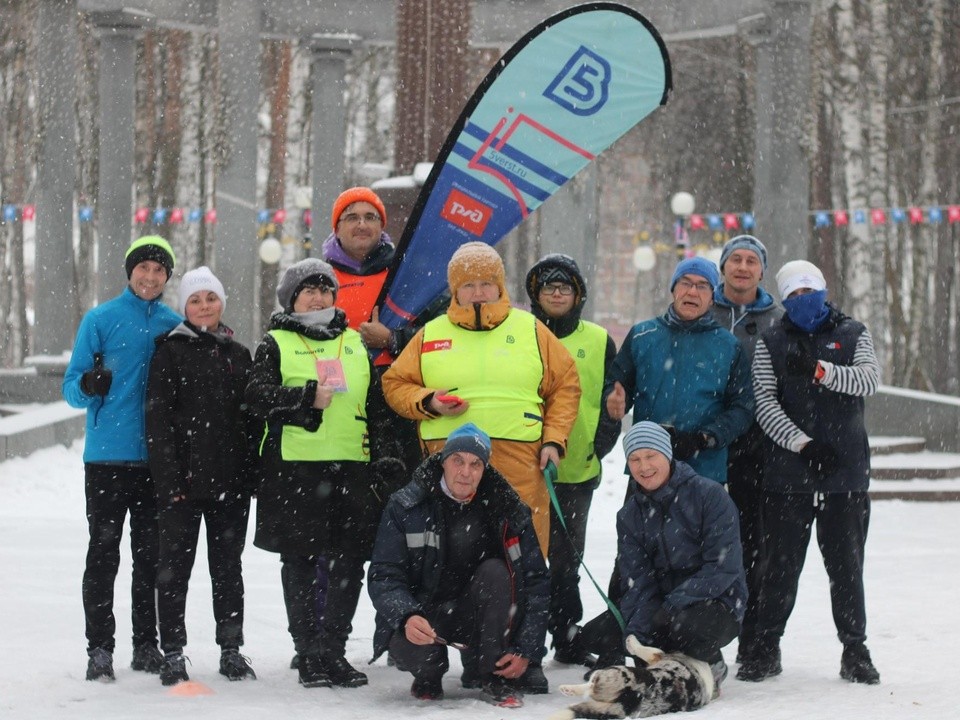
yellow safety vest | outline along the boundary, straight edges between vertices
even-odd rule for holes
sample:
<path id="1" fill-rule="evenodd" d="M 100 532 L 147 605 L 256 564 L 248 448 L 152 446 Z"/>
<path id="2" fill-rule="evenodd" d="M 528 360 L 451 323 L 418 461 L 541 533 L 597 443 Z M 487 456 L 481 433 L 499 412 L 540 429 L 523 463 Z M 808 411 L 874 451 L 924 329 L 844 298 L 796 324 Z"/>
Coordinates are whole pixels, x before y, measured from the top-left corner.
<path id="1" fill-rule="evenodd" d="M 543 379 L 543 367 L 536 336 L 535 318 L 529 313 L 512 308 L 505 321 L 492 330 L 474 331 L 463 329 L 451 323 L 446 314 L 425 324 L 421 352 L 420 366 L 425 387 L 447 389 L 469 402 L 469 410 L 460 416 L 444 416 L 421 421 L 420 434 L 424 440 L 445 439 L 452 430 L 467 422 L 473 422 L 493 438 L 525 442 L 538 442 L 542 439 L 543 419 L 543 400 L 538 392 Z"/>
<path id="2" fill-rule="evenodd" d="M 580 321 L 576 330 L 560 340 L 574 359 L 580 381 L 581 393 L 577 417 L 567 441 L 566 453 L 559 466 L 557 483 L 580 483 L 596 477 L 600 474 L 600 462 L 594 451 L 594 441 L 600 415 L 600 401 L 604 379 L 607 336 L 606 330 L 592 322 Z"/>
<path id="3" fill-rule="evenodd" d="M 366 413 L 366 401 L 370 380 L 370 368 L 366 350 L 358 332 L 347 328 L 341 336 L 328 340 L 316 340 L 288 330 L 272 330 L 268 333 L 274 338 L 280 351 L 280 369 L 283 387 L 303 387 L 309 380 L 317 380 L 317 360 L 340 358 L 347 384 L 347 392 L 334 392 L 331 404 L 323 410 L 323 419 L 318 429 L 312 433 L 299 426 L 284 425 L 281 437 L 281 458 L 286 461 L 352 461 L 369 462 L 369 444 Z"/>

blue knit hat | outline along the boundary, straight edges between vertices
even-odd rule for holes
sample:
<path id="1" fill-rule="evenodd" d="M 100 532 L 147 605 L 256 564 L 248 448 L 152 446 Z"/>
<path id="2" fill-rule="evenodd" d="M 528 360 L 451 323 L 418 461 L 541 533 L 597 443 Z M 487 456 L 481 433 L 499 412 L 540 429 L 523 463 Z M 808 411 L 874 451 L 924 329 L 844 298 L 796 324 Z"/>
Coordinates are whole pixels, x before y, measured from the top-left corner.
<path id="1" fill-rule="evenodd" d="M 693 257 L 681 261 L 677 266 L 671 279 L 670 290 L 672 292 L 678 280 L 684 275 L 690 274 L 699 276 L 705 278 L 711 286 L 711 290 L 715 290 L 720 281 L 719 272 L 716 265 L 711 261 L 702 257 Z"/>
<path id="2" fill-rule="evenodd" d="M 491 449 L 491 441 L 489 436 L 473 423 L 467 423 L 452 431 L 447 438 L 446 443 L 441 451 L 441 461 L 445 460 L 452 454 L 456 452 L 466 452 L 476 455 L 487 465 Z"/>
<path id="3" fill-rule="evenodd" d="M 666 456 L 667 460 L 672 460 L 673 454 L 670 436 L 664 428 L 654 422 L 642 421 L 631 427 L 625 435 L 622 442 L 626 458 L 637 449 L 653 449 Z"/>
<path id="4" fill-rule="evenodd" d="M 767 251 L 763 243 L 753 236 L 749 235 L 740 235 L 729 240 L 722 248 L 719 265 L 721 272 L 725 262 L 734 251 L 742 249 L 754 252 L 760 260 L 764 272 L 767 267 Z"/>

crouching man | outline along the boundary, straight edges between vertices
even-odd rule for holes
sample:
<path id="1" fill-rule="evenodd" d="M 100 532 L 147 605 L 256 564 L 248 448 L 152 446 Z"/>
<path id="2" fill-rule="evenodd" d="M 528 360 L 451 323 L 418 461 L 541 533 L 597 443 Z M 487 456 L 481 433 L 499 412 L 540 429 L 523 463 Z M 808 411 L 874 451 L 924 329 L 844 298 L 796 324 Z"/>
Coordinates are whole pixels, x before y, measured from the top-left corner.
<path id="1" fill-rule="evenodd" d="M 419 700 L 435 700 L 443 697 L 442 678 L 449 667 L 447 645 L 464 651 L 464 685 L 469 674 L 479 679 L 482 700 L 504 707 L 522 706 L 519 682 L 532 661 L 541 660 L 547 624 L 550 587 L 549 576 L 528 509 L 500 473 L 488 463 L 491 445 L 489 436 L 470 422 L 451 432 L 442 450 L 428 457 L 415 471 L 412 481 L 390 498 L 381 521 L 369 572 L 368 587 L 376 612 L 375 657 L 389 649 L 399 669 L 413 673 L 412 695 Z"/>
<path id="2" fill-rule="evenodd" d="M 696 474 L 688 464 L 674 460 L 669 433 L 657 424 L 645 420 L 633 426 L 624 437 L 623 444 L 630 473 L 638 490 L 617 514 L 618 562 L 624 590 L 620 608 L 626 624 L 626 636 L 634 635 L 641 643 L 687 655 L 710 664 L 717 690 L 728 673 L 720 649 L 736 637 L 743 616 L 747 594 L 739 534 L 739 517 L 735 506 L 721 485 Z"/>

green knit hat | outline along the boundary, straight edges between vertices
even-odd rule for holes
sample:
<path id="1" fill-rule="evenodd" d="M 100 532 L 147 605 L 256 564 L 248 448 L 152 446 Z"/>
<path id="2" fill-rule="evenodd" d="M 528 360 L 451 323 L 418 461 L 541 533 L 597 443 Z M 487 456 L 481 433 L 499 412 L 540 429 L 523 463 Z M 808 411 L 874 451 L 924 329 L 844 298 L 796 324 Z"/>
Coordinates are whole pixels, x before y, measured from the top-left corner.
<path id="1" fill-rule="evenodd" d="M 127 250 L 125 257 L 125 269 L 129 280 L 133 269 L 140 263 L 146 261 L 154 261 L 160 264 L 165 268 L 168 280 L 172 274 L 175 264 L 175 255 L 173 249 L 166 239 L 156 235 L 142 236 L 134 241 Z"/>

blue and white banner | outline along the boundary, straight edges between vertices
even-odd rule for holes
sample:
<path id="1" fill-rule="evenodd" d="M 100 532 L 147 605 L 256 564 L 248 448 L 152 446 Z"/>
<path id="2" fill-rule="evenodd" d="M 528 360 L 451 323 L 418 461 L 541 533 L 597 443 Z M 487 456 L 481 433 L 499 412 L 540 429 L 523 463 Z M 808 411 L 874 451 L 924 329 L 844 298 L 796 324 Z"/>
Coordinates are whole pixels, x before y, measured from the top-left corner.
<path id="1" fill-rule="evenodd" d="M 605 149 L 665 101 L 672 86 L 666 46 L 653 26 L 636 11 L 615 3 L 599 2 L 573 7 L 547 19 L 522 38 L 500 59 L 472 96 L 447 139 L 418 198 L 398 246 L 397 256 L 380 299 L 380 321 L 393 328 L 409 322 L 446 288 L 446 265 L 456 249 L 467 241 L 483 241 L 493 246 Z"/>

